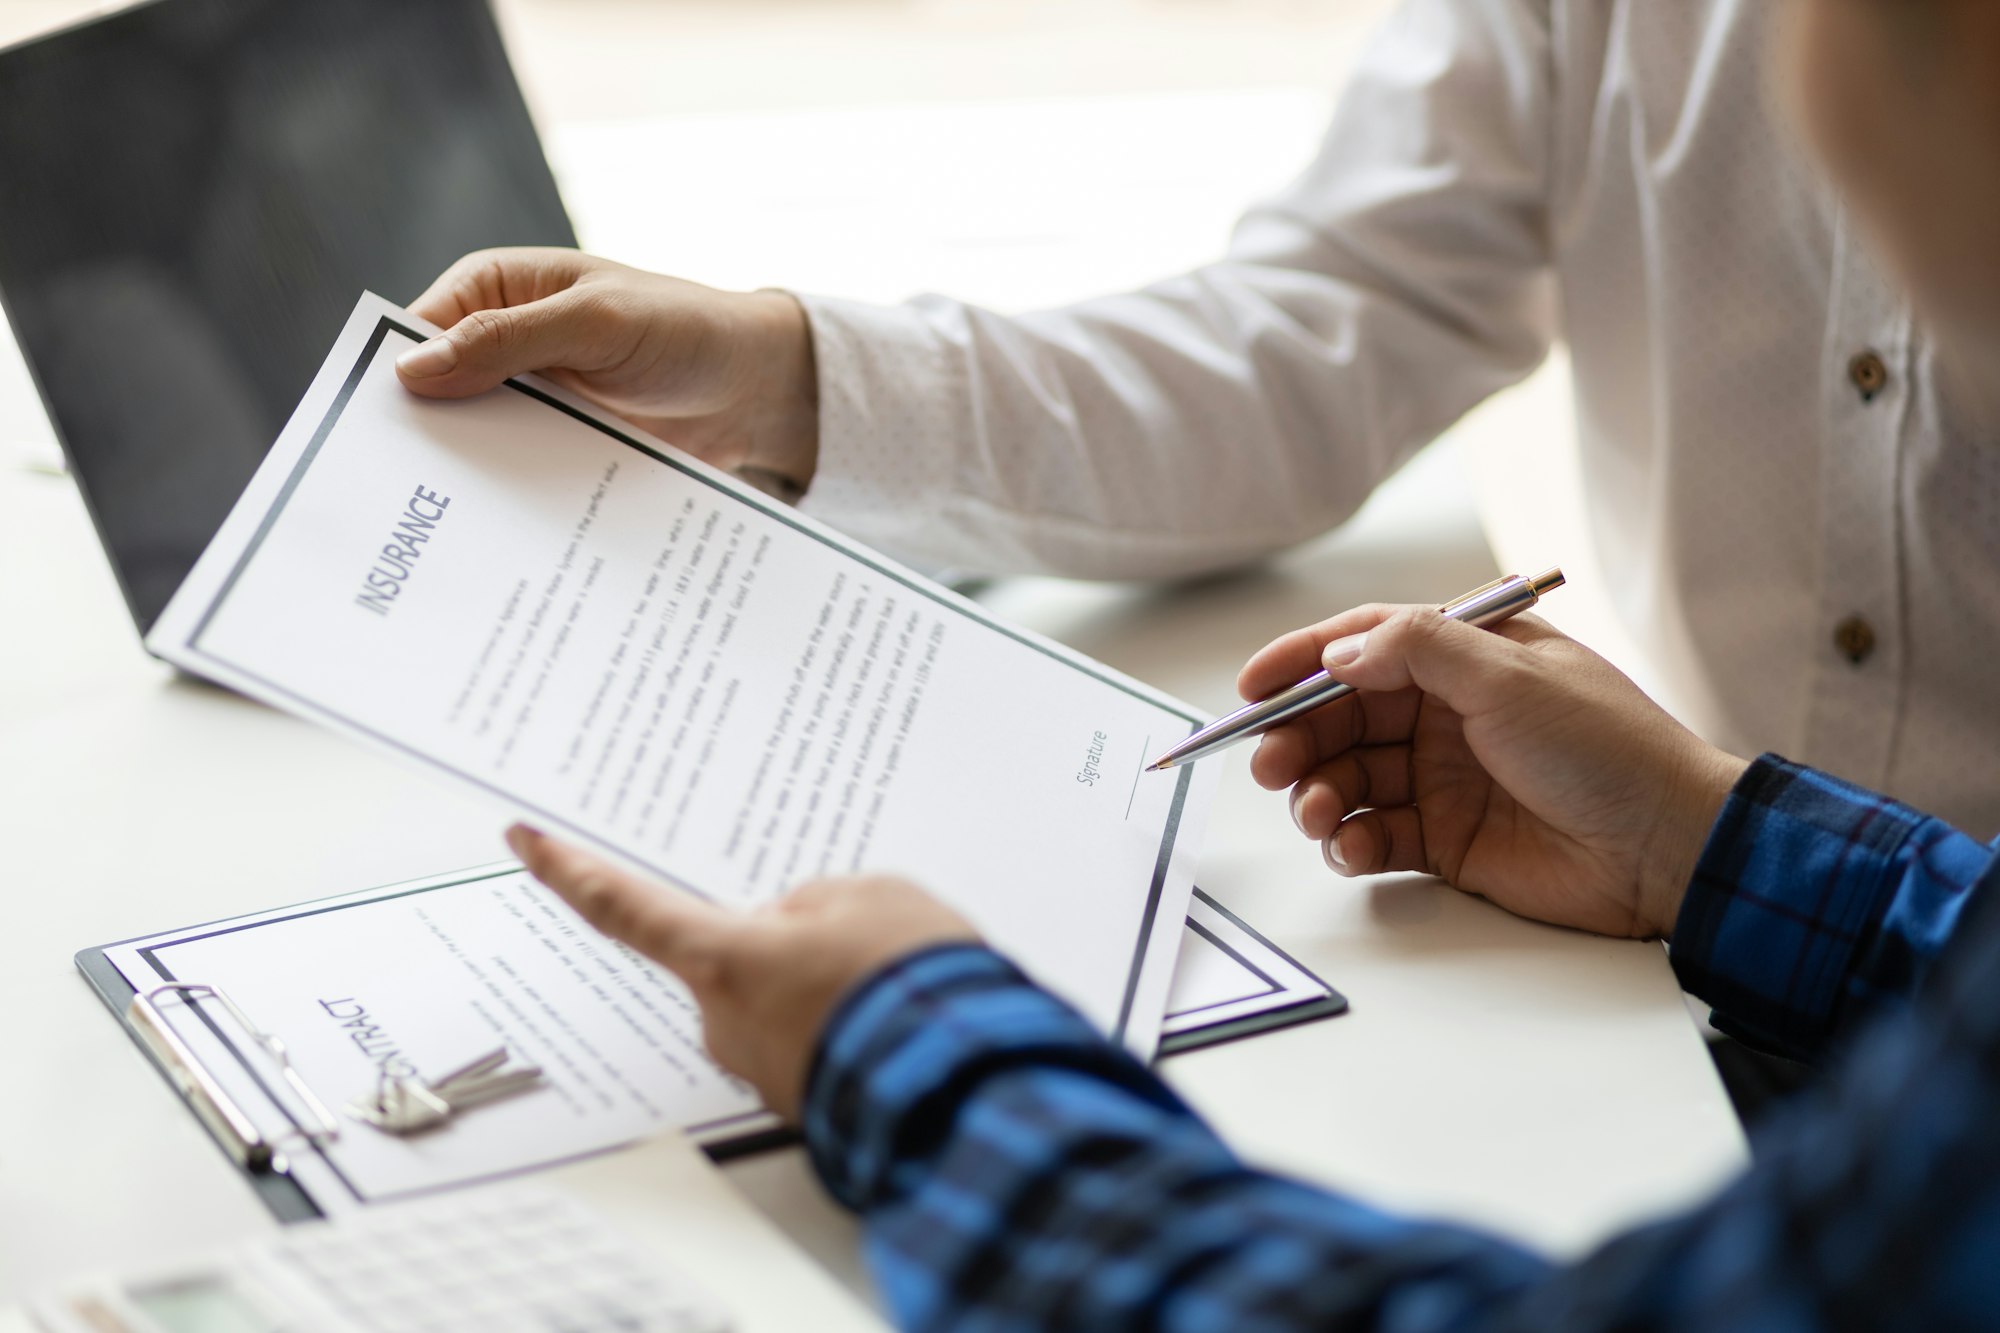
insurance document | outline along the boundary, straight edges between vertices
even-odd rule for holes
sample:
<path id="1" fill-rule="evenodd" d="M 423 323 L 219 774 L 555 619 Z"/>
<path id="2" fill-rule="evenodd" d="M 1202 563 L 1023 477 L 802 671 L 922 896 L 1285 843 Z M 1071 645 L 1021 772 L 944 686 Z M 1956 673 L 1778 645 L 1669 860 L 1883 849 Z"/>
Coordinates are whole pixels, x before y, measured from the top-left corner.
<path id="1" fill-rule="evenodd" d="M 433 330 L 373 296 L 362 301 L 272 452 L 147 641 L 174 664 L 452 775 L 545 830 L 584 842 L 715 902 L 751 908 L 814 876 L 871 869 L 907 874 L 965 912 L 996 946 L 1143 1058 L 1155 1049 L 1185 917 L 1213 765 L 1145 774 L 1147 758 L 1200 720 L 1188 707 L 1054 643 L 997 621 L 966 600 L 547 384 L 517 380 L 472 401 L 438 402 L 408 394 L 393 373 L 394 358 Z"/>

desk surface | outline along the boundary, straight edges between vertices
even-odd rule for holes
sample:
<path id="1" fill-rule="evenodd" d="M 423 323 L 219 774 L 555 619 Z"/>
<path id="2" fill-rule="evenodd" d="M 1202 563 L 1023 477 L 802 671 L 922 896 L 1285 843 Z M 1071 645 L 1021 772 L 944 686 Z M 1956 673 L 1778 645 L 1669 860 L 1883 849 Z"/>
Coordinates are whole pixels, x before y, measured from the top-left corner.
<path id="1" fill-rule="evenodd" d="M 71 483 L 21 469 L 0 428 L 0 797 L 11 882 L 8 929 L 0 933 L 0 1004 L 7 1013 L 8 1096 L 0 1099 L 0 1304 L 71 1270 L 140 1263 L 222 1244 L 271 1225 L 240 1180 L 73 972 L 69 956 L 81 946 L 493 859 L 500 847 L 487 813 L 434 780 L 280 715 L 174 676 L 140 652 Z M 1336 882 L 1290 825 L 1283 803 L 1249 783 L 1241 753 L 1229 757 L 1200 881 L 1352 997 L 1350 1016 L 1167 1061 L 1168 1078 L 1252 1160 L 1394 1205 L 1489 1224 L 1560 1252 L 1585 1246 L 1617 1227 L 1701 1192 L 1743 1160 L 1742 1139 L 1658 947 L 1535 927 L 1422 879 Z M 1257 572 L 1171 591 L 1031 582 L 997 588 L 994 608 L 1208 708 L 1224 707 L 1241 657 L 1271 635 L 1358 600 L 1433 600 L 1490 578 L 1493 564 L 1451 442 L 1399 477 L 1352 525 Z M 664 1197 L 673 1168 L 664 1147 L 579 1172 L 569 1183 L 714 1278 L 749 1328 L 870 1322 L 825 1274 L 860 1290 L 852 1224 L 819 1195 L 796 1151 L 731 1165 L 724 1176 L 756 1205 L 725 1228 L 689 1227 Z M 0 362 L 0 426 L 32 417 L 11 352 Z M 567 180 L 590 174 L 590 145 L 570 143 Z M 727 1283 L 756 1249 L 760 1282 Z M 777 1228 L 821 1263 L 804 1263 Z M 903 281 L 885 268 L 868 285 Z"/>

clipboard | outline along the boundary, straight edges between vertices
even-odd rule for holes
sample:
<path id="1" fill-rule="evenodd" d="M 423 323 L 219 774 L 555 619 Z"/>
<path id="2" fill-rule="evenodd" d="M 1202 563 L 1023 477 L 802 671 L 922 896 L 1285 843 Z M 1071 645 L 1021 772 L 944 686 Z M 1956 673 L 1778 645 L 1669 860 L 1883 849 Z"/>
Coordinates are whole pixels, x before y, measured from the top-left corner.
<path id="1" fill-rule="evenodd" d="M 172 978 L 163 967 L 160 986 L 141 991 L 110 957 L 111 950 L 146 942 L 248 929 L 281 913 L 258 913 L 186 929 L 136 937 L 76 953 L 76 966 L 140 1050 L 188 1105 L 222 1152 L 247 1176 L 253 1190 L 281 1223 L 326 1217 L 329 1212 L 295 1173 L 293 1159 L 314 1154 L 330 1165 L 326 1147 L 342 1127 L 323 1097 L 290 1066 L 283 1041 L 264 1031 L 225 991 L 194 978 Z M 1165 1058 L 1343 1013 L 1347 999 L 1210 895 L 1196 888 L 1187 935 L 1216 950 L 1211 967 L 1225 959 L 1244 975 L 1213 974 L 1205 1003 L 1170 1017 L 1159 1052 Z M 188 1003 L 221 1050 L 240 1064 L 256 1089 L 264 1121 L 274 1107 L 288 1128 L 274 1135 L 258 1130 L 259 1119 L 232 1095 L 163 1017 L 162 1004 Z M 718 1162 L 794 1144 L 799 1136 L 762 1111 L 687 1129 L 691 1138 Z M 280 910 L 296 917 L 335 911 L 345 902 L 377 903 L 386 895 L 413 895 L 518 874 L 511 862 Z M 264 1073 L 245 1054 L 261 1048 Z"/>
<path id="2" fill-rule="evenodd" d="M 1199 886 L 1193 889 L 1187 929 L 1253 977 L 1259 988 L 1234 1000 L 1177 1010 L 1171 1004 L 1159 1050 L 1159 1058 L 1171 1057 L 1342 1014 L 1350 1008 L 1348 998 Z"/>
<path id="3" fill-rule="evenodd" d="M 147 1033 L 143 996 L 107 958 L 104 947 L 81 950 L 73 957 L 77 967 L 135 1045 L 184 1100 L 219 1148 L 244 1174 L 255 1194 L 281 1224 L 318 1219 L 326 1214 L 292 1176 L 282 1150 L 265 1139 L 233 1099 L 219 1093 L 207 1068 L 186 1055 L 184 1045 L 159 1041 Z"/>

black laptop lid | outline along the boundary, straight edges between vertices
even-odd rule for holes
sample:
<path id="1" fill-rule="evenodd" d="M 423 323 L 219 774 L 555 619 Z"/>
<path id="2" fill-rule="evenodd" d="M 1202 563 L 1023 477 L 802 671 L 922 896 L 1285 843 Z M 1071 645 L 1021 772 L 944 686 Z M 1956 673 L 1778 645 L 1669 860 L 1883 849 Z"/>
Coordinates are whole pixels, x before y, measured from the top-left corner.
<path id="1" fill-rule="evenodd" d="M 0 52 L 0 295 L 142 633 L 155 620 L 264 456 L 363 289 L 409 301 L 461 253 L 492 245 L 575 243 L 485 0 L 158 0 Z"/>

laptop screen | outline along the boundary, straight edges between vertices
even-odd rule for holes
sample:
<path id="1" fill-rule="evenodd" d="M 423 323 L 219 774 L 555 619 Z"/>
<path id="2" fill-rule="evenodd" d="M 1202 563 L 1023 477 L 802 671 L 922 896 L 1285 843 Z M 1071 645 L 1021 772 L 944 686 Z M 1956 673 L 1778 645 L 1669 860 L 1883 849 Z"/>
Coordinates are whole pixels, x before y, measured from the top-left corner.
<path id="1" fill-rule="evenodd" d="M 408 302 L 461 253 L 493 245 L 575 243 L 485 0 L 157 0 L 0 52 L 0 295 L 142 634 L 161 611 L 264 456 L 363 289 Z"/>

